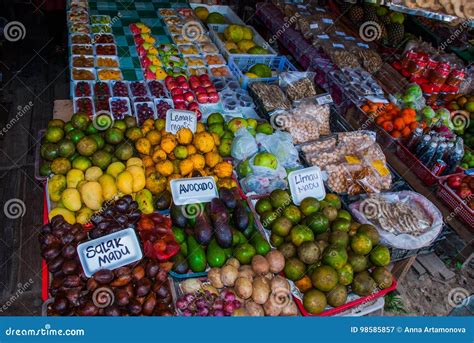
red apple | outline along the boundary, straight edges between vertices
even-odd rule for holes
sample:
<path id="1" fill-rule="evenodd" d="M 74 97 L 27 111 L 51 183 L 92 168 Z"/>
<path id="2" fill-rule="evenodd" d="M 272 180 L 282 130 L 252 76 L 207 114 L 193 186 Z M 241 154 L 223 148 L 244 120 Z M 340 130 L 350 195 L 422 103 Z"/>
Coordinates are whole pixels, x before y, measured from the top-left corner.
<path id="1" fill-rule="evenodd" d="M 462 180 L 463 179 L 459 176 L 452 176 L 448 178 L 447 182 L 449 187 L 453 189 L 457 189 L 460 187 Z"/>
<path id="2" fill-rule="evenodd" d="M 150 59 L 148 57 L 144 56 L 143 58 L 142 56 L 141 63 L 144 68 L 150 67 L 149 66 L 152 64 Z"/>
<path id="3" fill-rule="evenodd" d="M 211 103 L 217 103 L 219 101 L 219 97 L 217 92 L 212 92 L 207 94 L 208 96 L 208 101 Z"/>
<path id="4" fill-rule="evenodd" d="M 197 99 L 198 103 L 203 104 L 208 102 L 208 97 L 207 93 L 201 93 L 197 94 Z"/>
<path id="5" fill-rule="evenodd" d="M 197 94 L 207 93 L 206 89 L 203 87 L 200 86 L 198 87 L 193 91 Z"/>
<path id="6" fill-rule="evenodd" d="M 463 200 L 468 198 L 472 195 L 472 191 L 468 188 L 462 188 L 458 190 L 457 193 Z"/>
<path id="7" fill-rule="evenodd" d="M 186 82 L 180 82 L 179 81 L 178 86 L 181 88 L 186 90 L 190 88 L 188 83 Z"/>
<path id="8" fill-rule="evenodd" d="M 200 83 L 199 80 L 191 80 L 189 81 L 190 87 L 193 91 L 194 90 L 199 87 L 200 87 Z"/>
<path id="9" fill-rule="evenodd" d="M 170 91 L 170 92 L 172 96 L 181 95 L 183 95 L 184 94 L 183 89 L 179 88 L 175 88 Z"/>
<path id="10" fill-rule="evenodd" d="M 200 74 L 199 79 L 201 82 L 206 81 L 210 81 L 209 75 L 208 74 L 204 74 L 202 75 L 201 76 Z"/>
<path id="11" fill-rule="evenodd" d="M 195 75 L 193 75 L 189 77 L 189 81 L 190 83 L 194 81 L 195 81 L 199 82 L 199 78 Z"/>
<path id="12" fill-rule="evenodd" d="M 214 85 L 212 83 L 211 80 L 208 79 L 206 80 L 201 80 L 201 86 L 205 87 L 209 87 Z"/>
<path id="13" fill-rule="evenodd" d="M 167 85 L 168 90 L 172 91 L 173 89 L 178 88 L 178 86 L 177 82 L 173 80 L 174 81 L 170 81 Z"/>
<path id="14" fill-rule="evenodd" d="M 186 101 L 190 103 L 194 101 L 194 94 L 192 92 L 188 91 L 189 92 L 184 93 L 184 97 Z"/>
<path id="15" fill-rule="evenodd" d="M 185 102 L 178 102 L 180 103 L 175 103 L 174 106 L 175 109 L 182 110 L 186 110 L 186 106 Z"/>
<path id="16" fill-rule="evenodd" d="M 172 97 L 174 103 L 184 103 L 185 101 L 184 96 L 182 95 L 176 95 Z"/>
<path id="17" fill-rule="evenodd" d="M 177 77 L 176 76 L 176 80 L 179 84 L 180 83 L 188 81 L 185 79 L 187 78 L 181 75 Z"/>
<path id="18" fill-rule="evenodd" d="M 169 82 L 174 81 L 175 81 L 174 77 L 170 76 L 167 76 L 164 81 L 165 81 L 166 86 Z"/>
<path id="19" fill-rule="evenodd" d="M 194 102 L 190 102 L 187 107 L 189 111 L 195 111 L 199 110 L 199 104 L 197 102 L 193 101 Z"/>
<path id="20" fill-rule="evenodd" d="M 216 88 L 214 87 L 216 86 L 211 85 L 213 86 L 210 86 L 206 87 L 207 94 L 208 93 L 210 93 L 217 92 Z"/>

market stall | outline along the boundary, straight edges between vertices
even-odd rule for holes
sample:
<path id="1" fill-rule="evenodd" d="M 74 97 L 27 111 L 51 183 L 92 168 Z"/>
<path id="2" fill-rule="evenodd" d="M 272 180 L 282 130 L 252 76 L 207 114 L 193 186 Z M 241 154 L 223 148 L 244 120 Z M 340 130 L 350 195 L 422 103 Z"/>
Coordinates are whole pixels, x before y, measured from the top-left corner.
<path id="1" fill-rule="evenodd" d="M 129 11 L 117 2 L 72 0 L 68 10 L 69 50 L 73 112 L 67 119 L 53 118 L 40 136 L 42 143 L 37 152 L 36 176 L 45 188 L 44 221 L 39 238 L 43 262 L 44 315 L 245 316 L 295 316 L 364 315 L 383 308 L 383 296 L 397 288 L 393 262 L 433 250 L 436 243 L 447 238 L 453 229 L 443 221 L 444 213 L 406 179 L 405 173 L 391 163 L 389 151 L 397 146 L 399 159 L 410 165 L 420 164 L 418 175 L 427 184 L 438 183 L 440 196 L 455 207 L 458 196 L 465 199 L 472 178 L 463 174 L 470 165 L 469 155 L 444 154 L 463 149 L 462 139 L 419 133 L 436 121 L 449 126 L 450 117 L 426 108 L 420 85 L 409 85 L 401 73 L 395 79 L 406 93 L 394 100 L 388 97 L 388 85 L 380 86 L 380 80 L 400 70 L 384 62 L 367 44 L 336 30 L 337 39 L 313 30 L 328 29 L 335 21 L 317 14 L 318 26 L 308 22 L 308 36 L 319 36 L 320 46 L 311 43 L 301 30 L 305 23 L 288 19 L 300 12 L 283 13 L 277 6 L 268 3 L 258 8 L 258 15 L 276 35 L 267 41 L 251 26 L 246 24 L 228 7 L 146 2 L 142 10 Z M 280 40 L 306 71 L 302 71 L 286 56 L 280 55 L 268 42 Z M 435 138 L 445 145 L 442 151 L 433 146 L 430 158 L 414 149 L 422 138 L 431 147 Z M 390 120 L 380 121 L 372 115 L 390 112 Z M 467 221 L 471 205 L 464 205 L 462 215 Z M 344 49 L 344 41 L 355 49 L 349 53 Z M 312 11 L 311 5 L 291 8 Z M 401 136 L 411 140 L 411 145 L 401 141 Z M 406 103 L 422 106 L 415 110 Z"/>

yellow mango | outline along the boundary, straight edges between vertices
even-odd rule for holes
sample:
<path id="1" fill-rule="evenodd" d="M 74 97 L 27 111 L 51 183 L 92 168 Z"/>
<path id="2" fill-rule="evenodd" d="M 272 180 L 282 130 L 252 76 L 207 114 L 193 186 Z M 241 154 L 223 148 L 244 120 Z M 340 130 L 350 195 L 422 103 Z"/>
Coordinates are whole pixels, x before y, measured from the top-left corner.
<path id="1" fill-rule="evenodd" d="M 93 167 L 88 168 L 85 173 L 85 179 L 88 181 L 96 181 L 103 175 L 103 171 L 98 167 L 97 166 L 93 166 Z"/>
<path id="2" fill-rule="evenodd" d="M 84 184 L 81 188 L 81 196 L 83 201 L 86 206 L 92 210 L 96 211 L 101 209 L 103 201 L 102 187 L 99 182 L 95 181 L 91 181 Z"/>
<path id="3" fill-rule="evenodd" d="M 121 173 L 117 176 L 116 183 L 117 187 L 119 191 L 125 194 L 132 194 L 133 192 L 133 176 L 130 172 L 126 170 Z"/>
<path id="4" fill-rule="evenodd" d="M 53 177 L 49 179 L 48 184 L 48 190 L 49 196 L 52 201 L 56 202 L 60 201 L 62 192 L 66 189 L 67 183 L 66 177 L 62 175 L 54 175 Z"/>
<path id="5" fill-rule="evenodd" d="M 78 169 L 71 169 L 67 174 L 66 178 L 67 180 L 67 187 L 70 188 L 76 188 L 78 183 L 81 181 L 83 181 L 85 179 L 84 172 Z"/>
<path id="6" fill-rule="evenodd" d="M 153 198 L 152 194 L 149 190 L 145 189 L 144 189 L 137 193 L 135 200 L 137 201 L 139 210 L 144 214 L 148 214 L 153 213 L 154 209 L 153 204 Z"/>
<path id="7" fill-rule="evenodd" d="M 118 193 L 118 192 L 114 177 L 108 174 L 105 174 L 100 177 L 98 181 L 100 184 L 102 188 L 102 193 L 104 200 L 112 200 Z"/>
<path id="8" fill-rule="evenodd" d="M 82 225 L 87 224 L 92 216 L 94 212 L 90 209 L 86 207 L 82 207 L 76 214 L 76 221 Z"/>
<path id="9" fill-rule="evenodd" d="M 131 173 L 133 178 L 133 187 L 132 185 L 133 192 L 138 192 L 142 190 L 145 186 L 146 182 L 144 169 L 141 167 L 135 166 L 131 166 L 127 168 L 127 171 Z"/>
<path id="10" fill-rule="evenodd" d="M 137 157 L 133 157 L 127 160 L 127 167 L 133 166 L 137 166 L 142 167 L 143 165 L 143 163 L 141 159 Z"/>
<path id="11" fill-rule="evenodd" d="M 65 208 L 69 210 L 74 212 L 79 210 L 82 206 L 81 198 L 80 194 L 78 190 L 74 188 L 66 188 L 68 189 L 64 190 L 61 196 L 61 201 Z"/>
<path id="12" fill-rule="evenodd" d="M 120 162 L 112 162 L 108 167 L 106 171 L 106 173 L 114 177 L 115 178 L 122 172 L 126 169 L 126 167 L 124 163 Z"/>

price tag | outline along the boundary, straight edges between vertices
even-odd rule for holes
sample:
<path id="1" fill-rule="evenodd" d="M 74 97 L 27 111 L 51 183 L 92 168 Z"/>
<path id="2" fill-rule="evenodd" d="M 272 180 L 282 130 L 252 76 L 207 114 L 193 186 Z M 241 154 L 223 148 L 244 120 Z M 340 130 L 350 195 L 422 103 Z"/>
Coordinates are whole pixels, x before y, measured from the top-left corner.
<path id="1" fill-rule="evenodd" d="M 213 177 L 197 177 L 195 178 L 188 178 L 171 180 L 170 182 L 173 201 L 177 205 L 181 205 L 195 203 L 200 203 L 209 202 L 218 196 L 217 186 Z"/>
<path id="2" fill-rule="evenodd" d="M 197 117 L 194 111 L 179 110 L 169 109 L 166 114 L 166 125 L 165 130 L 170 133 L 174 134 L 182 128 L 189 128 L 193 133 L 196 131 L 197 121 Z"/>
<path id="3" fill-rule="evenodd" d="M 318 105 L 322 105 L 329 104 L 333 102 L 333 100 L 330 94 L 324 94 L 317 97 L 316 96 L 316 101 Z"/>
<path id="4" fill-rule="evenodd" d="M 345 32 L 340 31 L 336 31 L 336 35 L 342 36 L 346 36 Z"/>
<path id="5" fill-rule="evenodd" d="M 332 19 L 328 18 L 323 18 L 322 21 L 323 23 L 328 24 L 333 24 L 334 22 Z"/>
<path id="6" fill-rule="evenodd" d="M 324 39 L 323 40 L 329 39 L 329 36 L 325 34 L 324 35 L 320 35 L 316 36 L 320 39 Z"/>
<path id="7" fill-rule="evenodd" d="M 360 47 L 363 47 L 368 49 L 369 47 L 367 44 L 363 43 L 358 43 L 356 44 Z"/>
<path id="8" fill-rule="evenodd" d="M 142 259 L 142 252 L 135 232 L 131 227 L 78 245 L 77 250 L 80 261 L 86 276 L 90 277 L 99 270 L 104 269 L 114 270 L 122 266 L 127 265 Z"/>
<path id="9" fill-rule="evenodd" d="M 288 177 L 293 203 L 298 206 L 301 202 L 301 201 L 308 197 L 313 197 L 319 200 L 323 200 L 326 194 L 322 176 L 321 171 L 319 167 L 314 166 L 289 173 Z"/>
<path id="10" fill-rule="evenodd" d="M 339 43 L 334 43 L 332 44 L 334 48 L 339 48 L 344 49 L 344 45 Z"/>
<path id="11" fill-rule="evenodd" d="M 300 4 L 299 5 L 298 3 L 297 8 L 302 9 L 306 9 L 306 5 Z"/>
<path id="12" fill-rule="evenodd" d="M 327 12 L 322 8 L 317 7 L 313 9 L 315 9 L 315 11 L 320 12 L 324 12 L 322 13 Z"/>
<path id="13" fill-rule="evenodd" d="M 310 29 L 318 29 L 319 27 L 320 26 L 316 23 L 312 23 L 311 25 L 310 23 Z"/>
<path id="14" fill-rule="evenodd" d="M 345 40 L 350 41 L 354 41 L 357 39 L 355 37 L 349 36 L 345 36 Z"/>

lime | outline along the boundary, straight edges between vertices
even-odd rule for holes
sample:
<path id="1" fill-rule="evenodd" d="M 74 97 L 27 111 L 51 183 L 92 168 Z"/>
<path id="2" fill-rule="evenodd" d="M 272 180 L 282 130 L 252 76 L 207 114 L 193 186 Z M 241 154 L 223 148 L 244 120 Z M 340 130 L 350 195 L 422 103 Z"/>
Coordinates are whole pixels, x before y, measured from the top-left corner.
<path id="1" fill-rule="evenodd" d="M 78 169 L 84 172 L 86 170 L 93 165 L 90 159 L 84 156 L 78 156 L 78 157 L 74 159 L 72 163 L 72 167 L 75 169 Z"/>
<path id="2" fill-rule="evenodd" d="M 51 127 L 50 127 L 46 130 L 45 137 L 48 142 L 55 143 L 59 142 L 64 136 L 64 132 L 62 128 L 60 127 L 53 126 Z"/>

